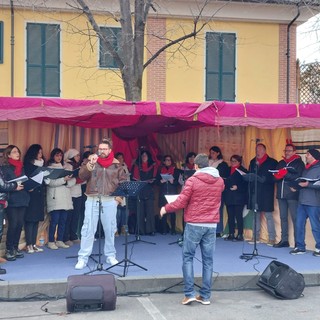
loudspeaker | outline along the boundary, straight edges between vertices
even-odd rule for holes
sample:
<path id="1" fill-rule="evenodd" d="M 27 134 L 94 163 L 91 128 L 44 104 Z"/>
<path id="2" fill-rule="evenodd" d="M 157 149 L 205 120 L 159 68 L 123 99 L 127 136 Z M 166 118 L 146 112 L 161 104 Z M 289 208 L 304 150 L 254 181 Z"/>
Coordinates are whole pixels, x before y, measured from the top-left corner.
<path id="1" fill-rule="evenodd" d="M 258 280 L 257 285 L 263 289 L 268 293 L 280 299 L 296 299 L 300 297 L 305 287 L 305 284 L 303 275 L 290 268 L 289 266 L 283 263 L 276 261 L 272 261 L 267 267 L 261 275 Z"/>
<path id="2" fill-rule="evenodd" d="M 108 310 L 114 310 L 116 306 L 116 292 L 115 279 L 113 275 L 108 274 L 106 275 L 75 275 L 69 276 L 67 280 L 66 303 L 68 312 L 85 311 Z"/>

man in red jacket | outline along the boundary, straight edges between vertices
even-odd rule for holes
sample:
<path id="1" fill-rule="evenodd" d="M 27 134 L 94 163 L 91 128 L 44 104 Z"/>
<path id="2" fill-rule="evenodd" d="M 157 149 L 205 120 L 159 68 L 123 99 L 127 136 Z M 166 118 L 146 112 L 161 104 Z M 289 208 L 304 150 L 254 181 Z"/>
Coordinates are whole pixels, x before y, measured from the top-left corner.
<path id="1" fill-rule="evenodd" d="M 184 208 L 184 216 L 185 226 L 183 244 L 183 262 L 184 292 L 185 296 L 181 303 L 187 305 L 195 301 L 205 305 L 210 304 L 213 267 L 213 254 L 216 238 L 216 228 L 219 221 L 219 211 L 221 200 L 221 195 L 224 188 L 224 183 L 217 169 L 209 166 L 208 156 L 205 154 L 198 154 L 195 159 L 195 174 L 187 180 L 185 186 L 177 199 L 173 202 L 162 207 L 160 211 L 161 218 L 165 214 Z M 202 279 L 202 286 L 197 297 L 194 288 L 194 282 L 193 259 L 198 245 L 200 245 L 203 266 Z"/>

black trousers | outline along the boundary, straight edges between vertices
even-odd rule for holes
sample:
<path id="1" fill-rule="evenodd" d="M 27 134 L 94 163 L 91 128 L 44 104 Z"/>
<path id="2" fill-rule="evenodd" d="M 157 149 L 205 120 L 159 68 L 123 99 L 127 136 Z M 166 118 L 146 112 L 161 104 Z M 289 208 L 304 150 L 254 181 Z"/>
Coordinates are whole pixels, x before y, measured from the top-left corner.
<path id="1" fill-rule="evenodd" d="M 19 249 L 18 248 L 21 233 L 24 223 L 24 219 L 26 210 L 26 207 L 8 207 L 7 210 L 8 227 L 7 234 L 6 246 L 7 250 Z"/>
<path id="2" fill-rule="evenodd" d="M 38 227 L 39 223 L 37 220 L 36 222 L 30 221 L 25 221 L 24 226 L 25 231 L 26 245 L 35 245 L 37 240 Z"/>
<path id="3" fill-rule="evenodd" d="M 228 223 L 229 229 L 229 233 L 230 235 L 234 235 L 235 231 L 235 219 L 237 223 L 238 232 L 238 235 L 243 235 L 243 209 L 244 205 L 227 205 Z"/>

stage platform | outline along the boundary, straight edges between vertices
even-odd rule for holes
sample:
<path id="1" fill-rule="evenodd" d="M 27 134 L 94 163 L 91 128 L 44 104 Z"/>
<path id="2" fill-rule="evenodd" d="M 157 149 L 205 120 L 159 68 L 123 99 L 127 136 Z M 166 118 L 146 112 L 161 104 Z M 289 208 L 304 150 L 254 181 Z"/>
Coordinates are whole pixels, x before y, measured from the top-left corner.
<path id="1" fill-rule="evenodd" d="M 136 236 L 128 235 L 128 241 L 134 241 L 128 245 L 128 259 L 147 270 L 131 265 L 126 269 L 126 273 L 123 278 L 124 267 L 117 266 L 108 270 L 114 273 L 117 280 L 117 289 L 119 294 L 157 292 L 170 291 L 179 293 L 182 289 L 182 248 L 176 243 L 168 245 L 178 240 L 179 236 L 157 234 L 153 236 L 141 236 L 141 241 L 136 241 Z M 258 255 L 251 260 L 247 261 L 239 258 L 244 253 L 253 253 L 253 246 L 245 242 L 233 242 L 218 238 L 214 256 L 214 281 L 213 290 L 234 290 L 257 289 L 256 283 L 259 276 L 273 259 L 286 264 L 296 271 L 303 274 L 305 278 L 306 285 L 320 285 L 320 258 L 312 256 L 312 251 L 308 251 L 305 255 L 289 255 L 290 248 L 282 248 L 276 249 L 265 244 L 257 244 Z M 1 265 L 7 270 L 7 274 L 0 276 L 0 298 L 23 298 L 29 295 L 43 294 L 52 297 L 64 296 L 68 276 L 83 274 L 96 268 L 96 262 L 91 258 L 88 265 L 84 270 L 75 270 L 74 267 L 77 261 L 77 253 L 79 249 L 79 243 L 68 249 L 51 250 L 45 247 L 43 253 L 25 254 L 24 258 Z M 125 256 L 124 235 L 116 238 L 117 259 L 121 261 Z M 198 284 L 202 269 L 200 250 L 198 248 L 194 265 L 194 269 Z M 93 253 L 98 254 L 98 241 L 95 241 Z M 110 267 L 101 256 L 104 269 Z M 110 274 L 104 271 L 97 271 L 92 274 Z M 99 258 L 94 256 L 95 261 Z"/>

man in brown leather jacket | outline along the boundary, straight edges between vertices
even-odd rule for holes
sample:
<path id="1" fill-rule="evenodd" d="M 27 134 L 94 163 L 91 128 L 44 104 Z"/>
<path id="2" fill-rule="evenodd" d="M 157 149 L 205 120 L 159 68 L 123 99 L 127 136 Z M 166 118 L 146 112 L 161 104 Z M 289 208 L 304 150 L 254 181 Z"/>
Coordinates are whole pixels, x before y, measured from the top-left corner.
<path id="1" fill-rule="evenodd" d="M 99 145 L 98 150 L 98 154 L 93 154 L 88 157 L 88 163 L 82 166 L 79 172 L 79 179 L 87 181 L 86 192 L 87 198 L 85 208 L 85 216 L 83 226 L 81 232 L 81 244 L 78 256 L 78 261 L 74 269 L 82 269 L 87 265 L 88 259 L 91 254 L 94 240 L 94 235 L 96 231 L 99 217 L 99 203 L 101 206 L 100 218 L 105 234 L 104 249 L 104 253 L 106 257 L 106 262 L 111 265 L 117 264 L 116 253 L 114 242 L 114 237 L 116 230 L 116 215 L 118 203 L 113 196 L 109 196 L 116 190 L 120 182 L 126 181 L 127 177 L 123 169 L 118 160 L 114 158 L 111 141 L 107 139 L 103 139 Z"/>

